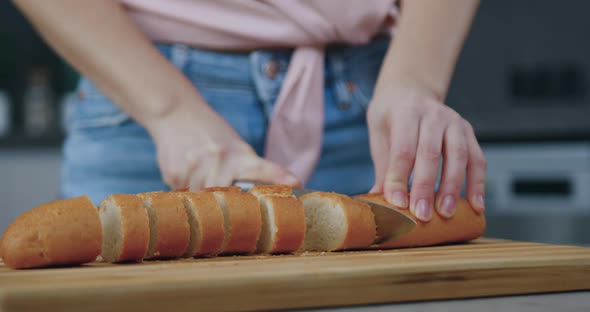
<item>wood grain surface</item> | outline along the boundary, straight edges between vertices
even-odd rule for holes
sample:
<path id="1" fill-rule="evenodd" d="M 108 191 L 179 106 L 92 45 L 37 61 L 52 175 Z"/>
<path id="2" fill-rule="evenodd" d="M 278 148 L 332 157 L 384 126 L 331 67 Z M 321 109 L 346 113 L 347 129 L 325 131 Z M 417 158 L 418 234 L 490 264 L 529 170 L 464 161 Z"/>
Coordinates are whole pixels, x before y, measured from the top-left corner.
<path id="1" fill-rule="evenodd" d="M 203 259 L 188 259 L 172 261 L 150 261 L 139 264 L 112 265 L 98 262 L 79 267 L 25 270 L 12 270 L 0 264 L 0 311 L 191 311 L 272 310 L 292 308 L 320 307 L 488 296 L 579 290 L 590 290 L 590 248 L 488 239 L 482 238 L 469 243 L 443 246 L 377 251 L 307 253 L 298 255 L 222 257 Z"/>

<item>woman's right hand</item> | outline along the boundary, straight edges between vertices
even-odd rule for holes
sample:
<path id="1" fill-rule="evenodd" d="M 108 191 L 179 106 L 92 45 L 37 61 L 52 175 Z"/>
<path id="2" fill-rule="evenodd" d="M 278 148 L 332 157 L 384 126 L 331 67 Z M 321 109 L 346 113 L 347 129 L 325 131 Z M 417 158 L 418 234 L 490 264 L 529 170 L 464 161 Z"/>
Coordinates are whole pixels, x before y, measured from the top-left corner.
<path id="1" fill-rule="evenodd" d="M 152 42 L 137 28 L 120 2 L 115 0 L 82 2 L 75 0 L 56 0 L 52 1 L 18 0 L 16 4 L 57 52 L 82 74 L 90 79 L 112 100 L 149 131 L 156 144 L 158 161 L 164 181 L 173 189 L 190 187 L 193 191 L 210 186 L 227 186 L 235 179 L 247 179 L 270 183 L 298 184 L 297 180 L 286 170 L 259 157 L 217 113 L 208 106 L 188 79 L 154 47 Z"/>
<path id="2" fill-rule="evenodd" d="M 228 186 L 235 180 L 254 180 L 260 182 L 300 186 L 298 179 L 287 170 L 273 163 L 258 156 L 251 146 L 244 142 L 229 124 L 206 104 L 200 103 L 191 107 L 179 107 L 147 125 L 157 147 L 157 158 L 164 181 L 171 189 L 179 189 L 188 188 L 193 191 L 214 186 Z"/>

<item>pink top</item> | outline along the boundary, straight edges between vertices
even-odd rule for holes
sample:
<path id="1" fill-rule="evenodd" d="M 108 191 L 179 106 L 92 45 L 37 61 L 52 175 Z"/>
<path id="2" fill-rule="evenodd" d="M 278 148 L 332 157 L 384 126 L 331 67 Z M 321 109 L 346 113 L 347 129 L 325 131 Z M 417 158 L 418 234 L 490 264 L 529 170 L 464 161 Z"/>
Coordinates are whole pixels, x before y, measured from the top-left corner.
<path id="1" fill-rule="evenodd" d="M 266 158 L 289 169 L 305 184 L 311 175 L 320 155 L 321 150 L 324 115 L 323 101 L 324 63 L 324 46 L 331 43 L 365 44 L 379 32 L 392 30 L 393 24 L 398 14 L 394 0 L 371 0 L 367 1 L 351 0 L 312 1 L 300 0 L 271 1 L 267 0 L 253 1 L 220 0 L 214 1 L 179 0 L 121 0 L 134 20 L 151 40 L 182 43 L 202 48 L 223 49 L 255 49 L 269 47 L 295 47 L 285 79 L 274 108 L 267 136 Z"/>

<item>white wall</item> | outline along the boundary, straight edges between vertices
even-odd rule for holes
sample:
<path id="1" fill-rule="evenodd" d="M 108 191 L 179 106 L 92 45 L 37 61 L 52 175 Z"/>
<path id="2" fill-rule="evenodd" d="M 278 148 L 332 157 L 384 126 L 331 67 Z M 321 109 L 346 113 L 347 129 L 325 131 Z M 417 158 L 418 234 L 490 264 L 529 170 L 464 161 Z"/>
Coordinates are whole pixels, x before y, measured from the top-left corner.
<path id="1" fill-rule="evenodd" d="M 0 233 L 4 233 L 7 226 L 17 217 L 24 212 L 42 203 L 56 199 L 59 195 L 59 183 L 61 160 L 60 148 L 53 149 L 31 148 L 29 149 L 8 149 L 0 150 Z"/>

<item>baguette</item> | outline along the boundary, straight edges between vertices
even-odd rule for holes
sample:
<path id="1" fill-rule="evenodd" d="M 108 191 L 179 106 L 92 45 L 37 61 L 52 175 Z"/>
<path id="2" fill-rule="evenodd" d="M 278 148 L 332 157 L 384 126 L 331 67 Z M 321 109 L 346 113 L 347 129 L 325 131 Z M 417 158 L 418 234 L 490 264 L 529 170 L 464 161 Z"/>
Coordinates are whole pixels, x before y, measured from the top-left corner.
<path id="1" fill-rule="evenodd" d="M 10 224 L 3 236 L 0 248 L 4 263 L 10 268 L 19 269 L 47 267 L 84 264 L 95 261 L 101 251 L 102 233 L 100 218 L 96 207 L 86 195 L 72 198 L 53 201 L 44 204 L 27 211 Z"/>
<path id="2" fill-rule="evenodd" d="M 189 217 L 190 231 L 190 242 L 189 247 L 185 253 L 186 257 L 217 255 L 221 250 L 225 235 L 224 230 L 224 222 L 223 213 L 213 194 L 209 192 L 181 192 L 176 194 L 183 200 L 184 206 Z"/>
<path id="3" fill-rule="evenodd" d="M 291 187 L 284 185 L 272 185 L 268 186 L 256 186 L 248 191 L 258 198 L 260 205 L 262 220 L 262 228 L 259 240 L 257 246 L 257 252 L 271 254 L 296 252 L 301 248 L 304 241 L 305 233 L 305 212 L 302 204 L 292 193 Z"/>
<path id="4" fill-rule="evenodd" d="M 305 221 L 306 225 L 305 240 L 303 249 L 309 251 L 329 251 L 363 249 L 369 247 L 374 241 L 376 237 L 376 228 L 374 215 L 369 205 L 353 199 L 345 195 L 335 193 L 323 192 L 314 192 L 301 196 L 301 200 L 305 209 Z"/>
<path id="5" fill-rule="evenodd" d="M 234 254 L 249 254 L 256 251 L 257 244 L 261 231 L 261 212 L 257 198 L 252 194 L 230 190 L 216 190 L 212 191 L 218 203 L 222 209 L 224 221 L 224 230 L 225 236 L 221 250 L 221 255 Z"/>
<path id="6" fill-rule="evenodd" d="M 179 258 L 183 256 L 188 248 L 190 237 L 190 231 L 188 217 L 181 199 L 175 194 L 171 192 L 149 192 L 137 194 L 143 199 L 144 206 L 147 210 L 149 218 L 150 238 L 148 249 L 143 259 L 168 259 Z"/>
<path id="7" fill-rule="evenodd" d="M 437 213 L 433 213 L 432 219 L 428 222 L 423 222 L 413 216 L 409 210 L 405 209 L 398 209 L 418 222 L 417 227 L 411 232 L 396 240 L 373 246 L 372 249 L 381 249 L 428 246 L 449 243 L 468 241 L 482 236 L 486 228 L 485 214 L 476 212 L 464 198 L 458 199 L 456 213 L 452 218 L 448 219 L 442 217 Z M 382 194 L 363 194 L 354 196 L 375 201 L 382 204 L 395 207 L 388 203 Z"/>
<path id="8" fill-rule="evenodd" d="M 103 238 L 101 255 L 104 261 L 113 263 L 122 262 L 140 262 L 147 252 L 150 238 L 149 220 L 147 212 L 140 197 L 130 194 L 113 194 L 103 201 L 99 207 L 99 211 L 104 235 Z"/>

